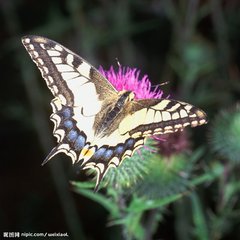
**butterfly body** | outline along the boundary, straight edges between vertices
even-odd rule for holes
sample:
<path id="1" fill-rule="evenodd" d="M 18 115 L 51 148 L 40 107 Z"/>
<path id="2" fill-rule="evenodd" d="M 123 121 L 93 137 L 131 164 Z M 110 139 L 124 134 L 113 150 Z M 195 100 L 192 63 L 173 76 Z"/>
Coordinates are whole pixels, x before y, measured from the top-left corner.
<path id="1" fill-rule="evenodd" d="M 58 144 L 50 153 L 47 157 L 44 162 L 45 163 L 58 153 L 63 152 L 71 157 L 73 163 L 77 163 L 81 165 L 83 169 L 92 168 L 97 171 L 97 187 L 109 168 L 118 166 L 124 158 L 132 156 L 133 152 L 144 144 L 146 137 L 154 135 L 175 132 L 181 130 L 189 125 L 193 127 L 207 123 L 205 113 L 201 110 L 189 104 L 175 100 L 165 99 L 136 99 L 134 93 L 127 90 L 117 91 L 111 83 L 97 70 L 82 58 L 63 46 L 47 38 L 36 36 L 27 36 L 22 38 L 22 41 L 29 54 L 38 67 L 49 89 L 55 97 L 51 102 L 53 113 L 50 118 L 54 123 L 53 135 L 57 138 Z"/>

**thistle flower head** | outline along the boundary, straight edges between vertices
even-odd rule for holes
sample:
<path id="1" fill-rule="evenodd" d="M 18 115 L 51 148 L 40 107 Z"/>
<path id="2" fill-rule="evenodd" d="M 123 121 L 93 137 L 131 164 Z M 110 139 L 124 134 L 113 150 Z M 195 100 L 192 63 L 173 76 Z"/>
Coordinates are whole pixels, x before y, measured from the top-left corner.
<path id="1" fill-rule="evenodd" d="M 163 91 L 156 87 L 157 88 L 152 89 L 151 82 L 146 74 L 140 77 L 140 71 L 136 68 L 124 67 L 120 65 L 119 66 L 118 70 L 115 70 L 112 65 L 109 70 L 105 70 L 100 65 L 99 70 L 112 84 L 118 91 L 125 90 L 134 92 L 137 99 L 146 99 L 153 98 L 160 99 L 163 95 Z M 168 157 L 171 155 L 177 154 L 186 151 L 184 150 L 189 150 L 189 145 L 188 138 L 185 132 L 177 132 L 179 133 L 160 135 L 160 137 L 155 136 L 153 138 L 157 144 L 160 150 L 159 152 L 164 156 Z"/>
<path id="2" fill-rule="evenodd" d="M 222 112 L 217 115 L 212 125 L 210 133 L 210 143 L 214 151 L 225 159 L 235 164 L 239 164 L 240 162 L 240 104 L 237 104 L 237 105 L 230 109 L 222 111 Z"/>
<path id="3" fill-rule="evenodd" d="M 158 141 L 157 144 L 159 151 L 159 152 L 161 155 L 169 158 L 170 156 L 179 154 L 190 150 L 190 144 L 188 134 L 186 131 L 180 131 L 182 132 L 177 132 L 169 134 L 162 135 L 161 137 L 162 141 Z"/>
<path id="4" fill-rule="evenodd" d="M 101 67 L 100 66 L 99 70 L 112 84 L 118 91 L 125 90 L 132 91 L 135 93 L 135 97 L 138 99 L 158 98 L 162 98 L 163 93 L 160 89 L 156 87 L 156 88 L 152 90 L 151 82 L 149 80 L 147 75 L 143 75 L 143 77 L 140 77 L 140 72 L 137 68 L 123 67 L 120 64 L 118 71 L 114 70 L 113 66 L 111 66 L 109 70 L 105 70 Z"/>
<path id="5" fill-rule="evenodd" d="M 160 98 L 162 98 L 163 92 L 158 88 L 152 89 L 151 83 L 147 75 L 143 75 L 143 77 L 140 77 L 140 72 L 137 68 L 123 67 L 120 65 L 118 71 L 115 71 L 112 65 L 109 70 L 105 70 L 100 66 L 99 70 L 113 85 L 118 91 L 124 90 L 133 91 L 137 99 Z M 189 149 L 189 145 L 188 138 L 185 132 L 177 132 L 179 133 L 161 135 L 161 137 L 156 136 L 153 138 L 157 144 L 160 150 L 159 152 L 164 156 L 168 157 L 171 155 L 177 154 Z"/>

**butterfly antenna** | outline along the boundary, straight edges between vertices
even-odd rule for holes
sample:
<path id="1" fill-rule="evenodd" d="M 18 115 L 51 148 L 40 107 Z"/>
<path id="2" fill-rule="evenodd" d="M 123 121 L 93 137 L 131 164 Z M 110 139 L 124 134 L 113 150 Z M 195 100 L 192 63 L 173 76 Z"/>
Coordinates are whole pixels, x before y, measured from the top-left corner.
<path id="1" fill-rule="evenodd" d="M 156 88 L 160 88 L 158 87 L 166 85 L 170 83 L 170 81 L 165 81 L 165 82 L 154 85 L 151 86 L 156 89 Z"/>
<path id="2" fill-rule="evenodd" d="M 170 82 L 171 81 L 166 81 L 157 85 L 162 86 L 169 84 Z"/>
<path id="3" fill-rule="evenodd" d="M 115 59 L 119 68 L 121 68 L 121 66 L 122 66 L 117 57 Z"/>

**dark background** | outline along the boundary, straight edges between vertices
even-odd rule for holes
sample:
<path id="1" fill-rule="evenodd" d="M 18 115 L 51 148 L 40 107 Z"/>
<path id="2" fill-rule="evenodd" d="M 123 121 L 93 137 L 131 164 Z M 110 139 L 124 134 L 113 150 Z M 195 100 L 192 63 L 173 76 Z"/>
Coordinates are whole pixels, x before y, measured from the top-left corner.
<path id="1" fill-rule="evenodd" d="M 169 83 L 161 87 L 166 96 L 171 95 L 171 97 L 187 101 L 202 108 L 207 112 L 210 122 L 221 110 L 234 107 L 239 98 L 240 30 L 240 14 L 239 1 L 235 0 L 222 1 L 212 0 L 199 1 L 195 0 L 186 1 L 148 0 L 120 0 L 112 1 L 108 0 L 90 1 L 66 0 L 39 1 L 29 0 L 0 0 L 0 73 L 1 77 L 0 114 L 0 142 L 1 150 L 0 173 L 0 232 L 68 232 L 72 239 L 116 239 L 117 227 L 107 227 L 107 212 L 99 205 L 73 192 L 68 180 L 72 178 L 84 178 L 81 172 L 77 177 L 67 156 L 60 155 L 41 168 L 41 163 L 56 142 L 51 133 L 53 126 L 49 119 L 51 112 L 49 103 L 52 97 L 38 71 L 21 44 L 21 37 L 27 34 L 46 36 L 62 44 L 85 58 L 97 68 L 100 64 L 107 70 L 111 65 L 117 66 L 116 57 L 122 65 L 140 68 L 142 74 L 148 74 L 153 84 Z M 178 239 L 174 233 L 174 219 L 170 211 L 161 225 L 155 239 Z M 221 239 L 237 239 L 238 224 Z M 207 137 L 195 138 L 196 142 L 208 141 Z M 201 130 L 196 130 L 198 135 Z"/>

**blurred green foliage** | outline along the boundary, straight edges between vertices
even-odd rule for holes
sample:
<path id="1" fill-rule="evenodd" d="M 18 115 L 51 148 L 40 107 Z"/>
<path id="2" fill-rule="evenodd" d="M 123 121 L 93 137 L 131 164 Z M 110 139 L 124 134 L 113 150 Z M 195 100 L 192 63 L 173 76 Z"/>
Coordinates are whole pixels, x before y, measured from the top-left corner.
<path id="1" fill-rule="evenodd" d="M 106 1 L 56 0 L 50 1 L 4 0 L 0 2 L 1 33 L 0 38 L 1 93 L 0 97 L 1 111 L 1 163 L 0 234 L 5 231 L 40 232 L 68 232 L 72 239 L 176 239 L 180 240 L 197 239 L 203 240 L 208 239 L 240 239 L 240 186 L 239 182 L 240 122 L 239 104 L 240 88 L 240 3 L 235 0 L 224 1 L 218 0 L 199 1 L 195 0 L 126 0 Z M 168 138 L 170 154 L 166 155 L 160 150 L 167 147 L 160 145 L 158 156 L 144 149 L 140 155 L 136 152 L 133 158 L 125 160 L 120 169 L 111 171 L 106 178 L 102 189 L 95 194 L 92 190 L 94 183 L 85 181 L 88 177 L 82 172 L 78 175 L 64 156 L 50 162 L 47 167 L 41 168 L 40 164 L 55 142 L 52 136 L 52 125 L 48 119 L 50 95 L 40 75 L 22 47 L 20 39 L 25 33 L 46 36 L 59 42 L 85 58 L 95 66 L 103 65 L 107 70 L 110 65 L 117 65 L 116 58 L 122 65 L 138 67 L 143 74 L 147 73 L 154 85 L 169 82 L 161 87 L 166 96 L 189 102 L 205 110 L 209 118 L 209 125 L 187 131 L 192 133 L 183 138 L 188 142 L 188 148 L 180 147 L 181 151 L 173 151 L 171 146 L 180 146 L 184 139 Z"/>

